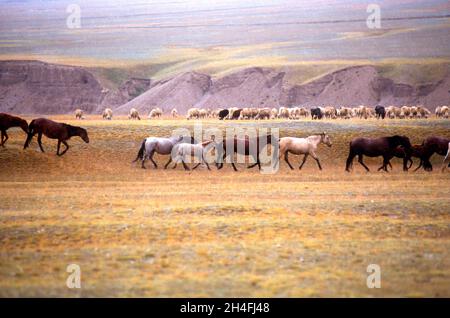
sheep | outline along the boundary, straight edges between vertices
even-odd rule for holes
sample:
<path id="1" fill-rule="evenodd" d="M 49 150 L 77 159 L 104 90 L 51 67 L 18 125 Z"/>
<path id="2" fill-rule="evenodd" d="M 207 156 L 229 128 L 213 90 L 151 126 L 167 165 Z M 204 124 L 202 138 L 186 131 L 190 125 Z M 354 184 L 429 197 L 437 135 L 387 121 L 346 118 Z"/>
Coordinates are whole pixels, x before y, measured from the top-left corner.
<path id="1" fill-rule="evenodd" d="M 148 117 L 150 119 L 156 118 L 160 118 L 162 115 L 162 111 L 159 107 L 155 107 L 157 108 L 152 109 L 149 114 Z"/>
<path id="2" fill-rule="evenodd" d="M 290 113 L 289 114 L 289 109 L 285 107 L 280 107 L 278 113 L 278 118 L 282 118 L 289 119 Z"/>
<path id="3" fill-rule="evenodd" d="M 271 110 L 271 114 L 270 118 L 272 119 L 276 119 L 278 116 L 278 112 L 277 108 L 272 108 Z"/>
<path id="4" fill-rule="evenodd" d="M 261 108 L 260 110 L 259 108 L 257 115 L 256 114 L 255 119 L 270 119 L 271 117 L 271 109 L 269 108 Z"/>
<path id="5" fill-rule="evenodd" d="M 85 118 L 84 115 L 84 111 L 80 109 L 76 109 L 75 111 L 75 115 L 76 119 L 80 119 L 81 120 Z"/>
<path id="6" fill-rule="evenodd" d="M 191 108 L 189 109 L 188 109 L 186 118 L 187 120 L 192 119 L 199 119 L 200 115 L 200 110 L 197 108 Z"/>
<path id="7" fill-rule="evenodd" d="M 113 109 L 107 108 L 103 111 L 102 116 L 103 119 L 111 120 L 113 116 L 113 111 L 111 110 Z"/>
<path id="8" fill-rule="evenodd" d="M 129 112 L 128 119 L 136 119 L 140 120 L 140 117 L 138 112 L 135 108 L 131 108 Z"/>

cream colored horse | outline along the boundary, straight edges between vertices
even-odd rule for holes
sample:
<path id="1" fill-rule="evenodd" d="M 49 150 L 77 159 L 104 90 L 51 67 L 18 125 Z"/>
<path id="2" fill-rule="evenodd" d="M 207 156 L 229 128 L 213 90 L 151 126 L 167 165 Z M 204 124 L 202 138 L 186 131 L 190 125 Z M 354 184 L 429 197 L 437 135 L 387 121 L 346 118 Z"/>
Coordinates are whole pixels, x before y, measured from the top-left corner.
<path id="1" fill-rule="evenodd" d="M 296 155 L 304 155 L 303 161 L 299 167 L 301 169 L 309 155 L 315 159 L 317 163 L 320 170 L 322 169 L 319 159 L 316 153 L 319 144 L 323 143 L 330 147 L 333 145 L 330 138 L 324 131 L 322 134 L 309 136 L 310 137 L 305 138 L 285 137 L 280 139 L 279 143 L 280 147 L 280 160 L 283 155 L 285 160 L 289 166 L 292 170 L 294 169 L 288 160 L 288 152 Z"/>

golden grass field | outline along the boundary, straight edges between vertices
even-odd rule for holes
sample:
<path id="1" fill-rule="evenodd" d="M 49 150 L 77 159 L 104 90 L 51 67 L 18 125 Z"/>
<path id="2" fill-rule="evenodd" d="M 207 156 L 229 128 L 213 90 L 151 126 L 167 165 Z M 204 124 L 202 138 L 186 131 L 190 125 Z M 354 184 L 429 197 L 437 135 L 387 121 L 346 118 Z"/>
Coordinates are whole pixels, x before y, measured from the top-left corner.
<path id="1" fill-rule="evenodd" d="M 46 153 L 39 152 L 35 138 L 28 150 L 22 150 L 25 134 L 13 128 L 5 149 L 0 150 L 0 297 L 38 296 L 75 297 L 123 296 L 130 297 L 306 297 L 314 296 L 360 297 L 450 297 L 450 172 L 440 172 L 441 157 L 433 157 L 434 172 L 402 172 L 400 159 L 393 159 L 394 169 L 391 173 L 375 172 L 382 159 L 366 160 L 373 171 L 367 174 L 355 161 L 353 173 L 343 172 L 349 141 L 356 136 L 379 136 L 399 133 L 408 135 L 413 143 L 419 143 L 428 135 L 450 136 L 450 120 L 341 120 L 314 122 L 309 120 L 293 121 L 262 121 L 256 125 L 279 127 L 281 136 L 304 136 L 325 130 L 333 138 L 333 147 L 320 146 L 319 153 L 324 170 L 320 172 L 313 160 L 308 160 L 303 170 L 290 171 L 284 161 L 279 172 L 273 175 L 260 174 L 256 169 L 247 170 L 242 163 L 236 173 L 227 165 L 220 171 L 203 169 L 187 172 L 179 165 L 176 170 L 154 170 L 148 161 L 146 171 L 131 162 L 135 157 L 143 138 L 150 135 L 167 136 L 176 127 L 193 127 L 194 121 L 183 120 L 129 121 L 123 118 L 103 122 L 97 115 L 77 122 L 70 116 L 49 116 L 54 119 L 87 127 L 91 142 L 86 144 L 76 137 L 69 141 L 71 147 L 64 157 L 56 157 L 56 141 L 42 138 Z M 81 266 L 81 289 L 66 288 L 66 267 L 73 263 Z M 366 287 L 367 267 L 370 263 L 381 266 L 381 289 L 370 289 Z M 217 126 L 223 128 L 236 123 L 208 120 L 203 122 L 204 127 Z M 289 158 L 298 168 L 300 158 Z M 156 156 L 161 167 L 167 159 Z"/>

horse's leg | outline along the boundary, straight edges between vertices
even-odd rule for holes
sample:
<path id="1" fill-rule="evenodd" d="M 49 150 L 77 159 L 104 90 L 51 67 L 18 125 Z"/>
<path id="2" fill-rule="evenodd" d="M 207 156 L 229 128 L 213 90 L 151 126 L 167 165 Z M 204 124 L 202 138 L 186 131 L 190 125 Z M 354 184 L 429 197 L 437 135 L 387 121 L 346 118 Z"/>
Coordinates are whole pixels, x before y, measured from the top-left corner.
<path id="1" fill-rule="evenodd" d="M 190 170 L 190 169 L 186 164 L 184 161 L 184 159 L 182 159 L 182 163 L 185 170 Z"/>
<path id="2" fill-rule="evenodd" d="M 299 170 L 301 170 L 303 166 L 307 159 L 307 158 L 309 155 L 310 154 L 306 153 L 303 158 L 301 165 L 299 166 Z"/>
<path id="3" fill-rule="evenodd" d="M 58 140 L 57 146 L 57 150 L 56 154 L 59 156 L 60 156 L 59 152 L 60 148 L 61 140 Z"/>
<path id="4" fill-rule="evenodd" d="M 38 139 L 38 144 L 42 152 L 45 152 L 42 146 L 42 141 L 41 143 L 42 137 L 42 132 L 40 132 L 38 133 L 38 137 L 37 141 Z"/>
<path id="5" fill-rule="evenodd" d="M 382 167 L 385 172 L 388 172 L 387 166 L 390 165 L 390 160 L 392 157 L 391 158 L 387 157 L 383 157 L 383 165 Z"/>
<path id="6" fill-rule="evenodd" d="M 253 156 L 253 158 L 255 161 L 255 163 L 247 167 L 249 169 L 255 167 L 257 165 L 258 165 L 260 169 L 259 157 L 255 158 Z"/>
<path id="7" fill-rule="evenodd" d="M 168 162 L 165 164 L 164 169 L 167 169 L 168 165 L 172 162 L 172 157 L 170 154 Z"/>
<path id="8" fill-rule="evenodd" d="M 4 145 L 9 138 L 7 134 L 6 130 L 2 130 L 1 133 L 1 146 L 4 147 Z"/>
<path id="9" fill-rule="evenodd" d="M 367 170 L 365 171 L 370 171 L 368 167 L 364 164 L 363 160 L 363 156 L 364 155 L 360 154 L 358 156 L 358 162 Z"/>
<path id="10" fill-rule="evenodd" d="M 146 169 L 145 165 L 145 161 L 147 156 L 146 152 L 144 149 L 144 153 L 142 157 L 141 167 L 142 169 Z"/>
<path id="11" fill-rule="evenodd" d="M 294 169 L 288 160 L 288 151 L 286 151 L 284 155 L 284 158 L 286 162 L 290 168 L 291 170 L 295 170 Z"/>
<path id="12" fill-rule="evenodd" d="M 322 169 L 318 156 L 314 153 L 316 152 L 311 152 L 311 156 L 315 159 L 320 170 L 322 170 Z"/>
<path id="13" fill-rule="evenodd" d="M 66 148 L 63 152 L 58 155 L 61 156 L 65 154 L 69 148 L 69 146 L 66 141 L 61 141 L 66 147 Z"/>
<path id="14" fill-rule="evenodd" d="M 149 156 L 149 158 L 153 164 L 155 169 L 156 168 L 158 167 L 156 163 L 153 159 L 154 151 L 152 151 Z"/>
<path id="15" fill-rule="evenodd" d="M 206 165 L 208 170 L 211 170 L 209 165 L 207 161 L 205 160 L 204 155 L 203 153 L 202 155 L 202 159 L 205 164 Z"/>
<path id="16" fill-rule="evenodd" d="M 232 166 L 234 170 L 234 171 L 238 171 L 238 169 L 236 167 L 234 162 L 231 162 Z"/>
<path id="17" fill-rule="evenodd" d="M 423 164 L 423 162 L 421 158 L 418 166 L 414 171 L 415 172 L 421 168 Z"/>

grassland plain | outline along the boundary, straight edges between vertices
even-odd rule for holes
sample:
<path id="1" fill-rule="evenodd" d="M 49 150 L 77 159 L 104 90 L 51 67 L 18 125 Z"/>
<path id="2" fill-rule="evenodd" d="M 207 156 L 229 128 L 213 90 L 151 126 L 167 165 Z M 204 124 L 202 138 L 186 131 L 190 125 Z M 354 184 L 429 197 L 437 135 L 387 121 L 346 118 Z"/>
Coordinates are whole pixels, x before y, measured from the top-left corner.
<path id="1" fill-rule="evenodd" d="M 175 170 L 140 169 L 139 165 L 131 164 L 144 136 L 169 136 L 174 128 L 185 127 L 192 129 L 195 122 L 183 120 L 129 121 L 123 118 L 103 122 L 95 115 L 83 121 L 74 121 L 71 115 L 50 117 L 88 128 L 91 141 L 88 145 L 76 138 L 70 141 L 71 148 L 64 157 L 56 157 L 56 141 L 43 138 L 46 153 L 39 152 L 35 139 L 30 149 L 23 151 L 24 134 L 19 130 L 11 130 L 7 147 L 0 150 L 0 296 L 29 296 L 86 297 L 106 296 L 201 297 L 253 296 L 257 297 L 366 296 L 450 296 L 450 205 L 449 196 L 450 174 L 439 172 L 441 158 L 433 158 L 434 172 L 401 172 L 400 159 L 393 159 L 394 169 L 389 173 L 375 172 L 382 159 L 367 160 L 373 172 L 367 173 L 356 163 L 351 174 L 343 172 L 349 141 L 356 136 L 379 136 L 399 133 L 409 135 L 413 143 L 419 143 L 428 135 L 450 136 L 450 120 L 400 120 L 302 121 L 221 122 L 214 120 L 203 121 L 203 126 L 224 128 L 235 125 L 280 128 L 280 135 L 303 136 L 322 131 L 329 133 L 333 140 L 333 147 L 320 146 L 319 154 L 324 168 L 320 173 L 314 161 L 308 161 L 302 171 L 290 171 L 284 161 L 276 175 L 263 175 L 240 164 L 237 174 L 227 165 L 221 171 L 200 169 L 186 173 L 180 166 Z M 81 289 L 66 288 L 67 265 L 73 263 L 81 266 Z M 381 265 L 381 289 L 369 289 L 366 285 L 368 264 Z M 157 162 L 162 165 L 167 159 L 156 155 Z M 298 168 L 299 158 L 290 157 Z"/>

